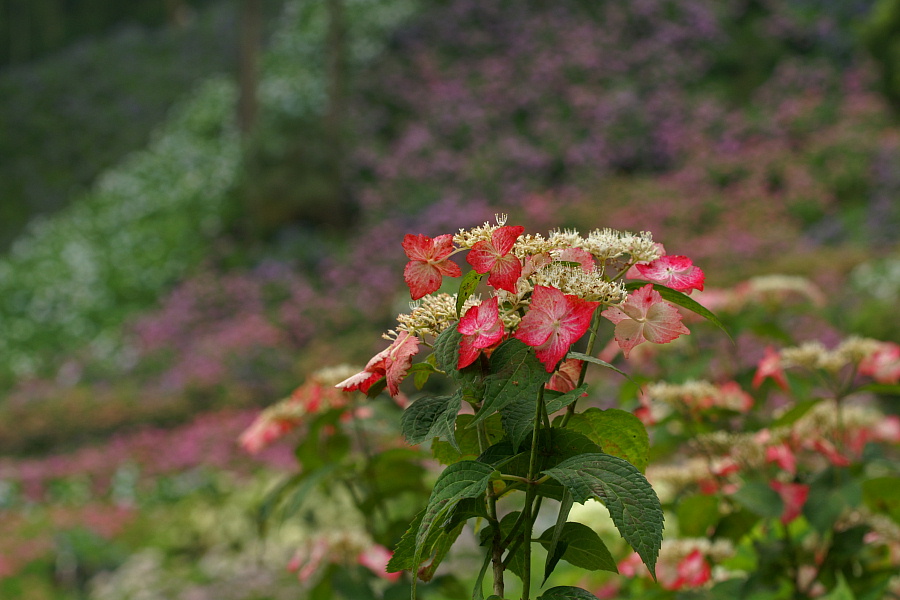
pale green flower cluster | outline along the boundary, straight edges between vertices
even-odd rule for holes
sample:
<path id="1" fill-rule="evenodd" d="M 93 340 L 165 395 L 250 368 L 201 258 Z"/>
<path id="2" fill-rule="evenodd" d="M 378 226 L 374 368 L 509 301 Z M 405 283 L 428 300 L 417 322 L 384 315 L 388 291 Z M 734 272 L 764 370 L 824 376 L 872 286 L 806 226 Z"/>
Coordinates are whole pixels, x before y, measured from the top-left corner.
<path id="1" fill-rule="evenodd" d="M 412 312 L 408 314 L 401 314 L 397 316 L 398 331 L 406 331 L 418 337 L 429 336 L 437 337 L 440 333 L 447 329 L 458 320 L 456 309 L 457 294 L 438 293 L 426 296 L 419 300 L 411 303 Z M 480 298 L 472 296 L 466 300 L 462 309 L 462 313 L 480 302 Z M 382 337 L 392 340 L 396 338 L 396 332 L 390 331 Z"/>
<path id="2" fill-rule="evenodd" d="M 562 262 L 555 261 L 535 272 L 531 277 L 531 282 L 535 285 L 541 285 L 559 288 L 565 294 L 575 295 L 589 301 L 597 301 L 610 305 L 618 305 L 625 301 L 627 294 L 623 281 L 611 282 L 607 280 L 599 269 L 587 273 L 579 266 L 572 266 Z"/>
<path id="3" fill-rule="evenodd" d="M 835 373 L 848 366 L 857 365 L 866 357 L 875 353 L 883 343 L 873 339 L 853 336 L 844 340 L 840 345 L 829 351 L 820 341 L 811 341 L 796 347 L 786 348 L 780 351 L 783 368 L 800 367 L 814 370 L 820 369 Z"/>

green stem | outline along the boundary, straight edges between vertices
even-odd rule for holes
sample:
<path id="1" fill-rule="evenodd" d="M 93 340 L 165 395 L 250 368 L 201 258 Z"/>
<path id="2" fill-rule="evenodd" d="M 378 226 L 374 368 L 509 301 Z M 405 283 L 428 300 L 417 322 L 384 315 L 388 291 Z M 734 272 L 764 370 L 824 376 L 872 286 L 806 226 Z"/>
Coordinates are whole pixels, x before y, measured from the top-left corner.
<path id="1" fill-rule="evenodd" d="M 504 594 L 504 572 L 505 568 L 502 562 L 503 547 L 502 540 L 502 533 L 497 515 L 497 495 L 492 482 L 490 482 L 487 491 L 487 507 L 490 526 L 492 530 L 491 557 L 493 568 L 493 592 L 502 598 Z M 489 445 L 485 423 L 481 421 L 477 426 L 480 451 L 483 453 Z"/>
<path id="2" fill-rule="evenodd" d="M 592 354 L 596 340 L 601 316 L 599 310 L 595 310 L 590 329 L 590 334 L 585 354 L 590 355 Z M 565 415 L 560 426 L 565 427 L 575 412 L 577 399 L 567 406 Z M 578 381 L 576 388 L 583 385 L 588 367 L 586 360 L 582 365 Z"/>
<path id="3" fill-rule="evenodd" d="M 533 517 L 532 512 L 536 490 L 536 486 L 532 483 L 537 473 L 537 463 L 541 424 L 544 410 L 544 390 L 543 386 L 539 388 L 535 413 L 533 420 L 533 433 L 530 453 L 528 475 L 529 484 L 526 490 L 526 497 L 523 512 L 523 518 L 527 528 L 523 535 L 525 546 L 523 550 L 524 556 L 523 591 L 522 600 L 529 600 L 530 592 L 531 566 L 531 541 L 533 525 Z"/>

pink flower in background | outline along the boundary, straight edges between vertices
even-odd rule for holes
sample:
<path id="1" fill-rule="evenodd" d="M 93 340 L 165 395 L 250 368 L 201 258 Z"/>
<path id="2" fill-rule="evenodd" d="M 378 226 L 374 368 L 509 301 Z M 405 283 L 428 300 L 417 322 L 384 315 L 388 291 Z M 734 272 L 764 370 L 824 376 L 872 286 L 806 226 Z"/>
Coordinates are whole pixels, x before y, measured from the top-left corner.
<path id="1" fill-rule="evenodd" d="M 799 516 L 808 497 L 809 491 L 809 486 L 804 484 L 782 482 L 777 480 L 770 481 L 770 487 L 778 493 L 784 504 L 784 508 L 781 518 L 782 523 L 787 524 L 791 522 Z"/>
<path id="2" fill-rule="evenodd" d="M 623 351 L 625 359 L 634 347 L 645 341 L 659 344 L 671 342 L 683 334 L 690 334 L 689 330 L 681 323 L 682 316 L 673 305 L 663 300 L 660 294 L 653 289 L 653 285 L 649 284 L 632 293 L 621 307 L 611 307 L 600 314 L 615 324 L 615 339 Z"/>
<path id="3" fill-rule="evenodd" d="M 786 472 L 792 475 L 796 474 L 796 455 L 787 443 L 782 443 L 777 445 L 766 447 L 766 462 L 775 463 Z"/>
<path id="4" fill-rule="evenodd" d="M 699 587 L 711 579 L 711 570 L 709 565 L 699 549 L 695 549 L 677 564 L 675 573 L 676 577 L 674 580 L 664 581 L 661 573 L 660 577 L 660 583 L 667 589 L 672 590 L 676 590 Z"/>
<path id="5" fill-rule="evenodd" d="M 358 555 L 357 562 L 361 565 L 366 567 L 379 577 L 391 581 L 395 581 L 402 576 L 402 572 L 386 572 L 387 565 L 392 556 L 392 552 L 383 546 L 377 544 L 370 547 L 366 550 Z"/>
<path id="6" fill-rule="evenodd" d="M 457 329 L 463 336 L 460 343 L 459 358 L 457 368 L 461 369 L 472 364 L 477 358 L 482 350 L 497 344 L 503 337 L 503 325 L 499 315 L 499 308 L 497 296 L 492 298 L 468 309 L 458 324 Z"/>
<path id="7" fill-rule="evenodd" d="M 758 364 L 756 372 L 752 381 L 752 386 L 757 389 L 766 378 L 772 378 L 777 385 L 784 390 L 788 390 L 789 388 L 782 366 L 780 354 L 770 346 L 766 346 L 765 354 Z"/>
<path id="8" fill-rule="evenodd" d="M 694 266 L 690 258 L 683 256 L 663 256 L 647 264 L 638 264 L 634 266 L 642 278 L 688 294 L 694 289 L 702 291 L 705 278 L 703 271 L 698 267 Z"/>
<path id="9" fill-rule="evenodd" d="M 516 293 L 516 284 L 521 275 L 522 265 L 518 258 L 511 253 L 515 241 L 524 231 L 524 226 L 502 226 L 493 231 L 491 241 L 483 240 L 475 243 L 467 256 L 466 260 L 479 273 L 489 273 L 488 284 L 497 289 L 503 289 L 512 293 Z"/>
<path id="10" fill-rule="evenodd" d="M 448 258 L 453 251 L 453 236 L 449 234 L 440 235 L 433 239 L 421 234 L 417 235 L 407 234 L 402 244 L 405 252 L 410 259 L 404 270 L 404 278 L 409 288 L 412 299 L 416 300 L 439 289 L 442 281 L 442 276 L 458 277 L 462 274 L 459 266 Z"/>
<path id="11" fill-rule="evenodd" d="M 534 289 L 529 310 L 521 320 L 515 337 L 528 345 L 536 348 L 536 356 L 545 365 L 547 372 L 552 372 L 558 363 L 568 351 L 569 347 L 584 335 L 590 325 L 590 321 L 594 311 L 600 303 L 587 301 L 573 295 L 564 295 L 559 289 L 537 285 Z"/>
<path id="12" fill-rule="evenodd" d="M 876 352 L 867 357 L 862 360 L 859 366 L 859 373 L 863 375 L 869 376 L 881 383 L 888 384 L 895 384 L 900 383 L 900 345 L 890 342 L 884 342 Z"/>
<path id="13" fill-rule="evenodd" d="M 358 390 L 366 394 L 373 384 L 383 377 L 386 377 L 388 390 L 391 396 L 399 395 L 399 385 L 407 373 L 412 363 L 412 357 L 419 352 L 419 339 L 406 331 L 402 331 L 389 347 L 374 356 L 362 371 L 334 386 L 347 392 Z"/>

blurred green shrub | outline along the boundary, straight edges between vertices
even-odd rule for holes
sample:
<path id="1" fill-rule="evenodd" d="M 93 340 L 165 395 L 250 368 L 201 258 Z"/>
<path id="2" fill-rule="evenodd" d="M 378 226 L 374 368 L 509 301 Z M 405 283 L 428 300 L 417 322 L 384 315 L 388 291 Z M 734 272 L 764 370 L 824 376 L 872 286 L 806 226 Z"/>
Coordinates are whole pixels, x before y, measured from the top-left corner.
<path id="1" fill-rule="evenodd" d="M 863 41 L 879 67 L 881 88 L 885 96 L 896 112 L 900 115 L 900 0 L 879 0 L 875 5 L 870 15 L 863 25 L 862 32 Z"/>
<path id="2" fill-rule="evenodd" d="M 0 178 L 4 182 L 3 201 L 0 205 L 0 249 L 5 249 L 33 216 L 57 211 L 86 189 L 97 176 L 120 161 L 123 155 L 146 145 L 155 127 L 164 120 L 171 106 L 199 81 L 211 75 L 231 72 L 235 67 L 236 28 L 233 1 L 219 2 L 192 16 L 182 27 L 151 30 L 129 25 L 106 37 L 80 41 L 59 54 L 11 68 L 0 74 L 0 110 L 4 123 L 0 130 Z"/>
<path id="3" fill-rule="evenodd" d="M 210 242 L 222 231 L 231 217 L 229 199 L 241 171 L 242 147 L 233 121 L 236 93 L 233 81 L 215 76 L 198 88 L 155 133 L 149 146 L 105 173 L 85 196 L 54 216 L 35 220 L 0 262 L 0 384 L 9 384 L 14 378 L 53 371 L 56 358 L 80 348 L 85 355 L 121 365 L 131 360 L 124 350 L 119 329 L 124 317 L 152 304 L 164 290 L 208 254 Z M 259 93 L 263 110 L 293 118 L 321 113 L 325 95 L 321 72 L 313 66 L 321 62 L 319 42 L 325 22 L 323 2 L 293 2 L 286 7 L 265 60 Z M 389 32 L 417 6 L 412 0 L 358 1 L 347 3 L 347 23 L 353 26 L 347 60 L 358 65 L 377 56 Z"/>

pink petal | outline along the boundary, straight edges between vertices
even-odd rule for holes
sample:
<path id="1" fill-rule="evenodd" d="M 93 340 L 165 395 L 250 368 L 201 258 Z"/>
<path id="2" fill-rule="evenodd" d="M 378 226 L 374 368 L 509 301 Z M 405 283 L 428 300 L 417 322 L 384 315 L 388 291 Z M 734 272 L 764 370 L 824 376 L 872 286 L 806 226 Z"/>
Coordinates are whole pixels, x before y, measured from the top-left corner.
<path id="1" fill-rule="evenodd" d="M 694 265 L 689 257 L 681 256 L 663 256 L 647 264 L 638 264 L 634 266 L 643 278 L 666 286 L 679 291 L 688 293 L 694 289 L 703 290 L 705 276 L 702 270 Z"/>
<path id="2" fill-rule="evenodd" d="M 593 271 L 595 267 L 594 257 L 587 251 L 581 248 L 572 247 L 564 249 L 556 254 L 554 259 L 558 261 L 571 262 L 576 262 L 580 264 L 584 272 L 588 273 Z"/>
<path id="3" fill-rule="evenodd" d="M 682 316 L 674 306 L 664 301 L 661 301 L 648 309 L 643 334 L 646 340 L 658 344 L 671 342 L 683 334 L 690 334 L 689 330 L 681 323 Z"/>
<path id="4" fill-rule="evenodd" d="M 557 364 L 565 355 L 571 345 L 579 339 L 588 329 L 593 312 L 600 303 L 586 301 L 573 295 L 564 295 L 559 289 L 537 285 L 534 290 L 529 311 L 522 319 L 515 337 L 537 349 L 536 355 L 549 372 L 553 371 Z"/>
<path id="5" fill-rule="evenodd" d="M 468 309 L 457 326 L 457 331 L 463 334 L 460 344 L 459 358 L 457 368 L 461 369 L 473 363 L 480 353 L 480 349 L 491 347 L 503 338 L 503 327 L 499 315 L 499 306 L 497 296 L 490 299 Z"/>
<path id="6" fill-rule="evenodd" d="M 416 261 L 410 261 L 406 266 L 404 270 L 404 279 L 410 290 L 410 295 L 414 301 L 440 289 L 442 277 L 440 270 L 435 266 L 426 262 Z"/>
<path id="7" fill-rule="evenodd" d="M 524 226 L 503 226 L 495 230 L 492 234 L 492 242 L 494 247 L 500 256 L 505 256 L 511 251 L 517 239 L 524 231 Z"/>
<path id="8" fill-rule="evenodd" d="M 757 389 L 763 382 L 767 378 L 771 377 L 776 383 L 780 387 L 785 390 L 789 388 L 781 363 L 780 354 L 768 345 L 765 350 L 765 355 L 760 361 L 757 366 L 757 370 L 752 381 L 752 386 Z"/>
<path id="9" fill-rule="evenodd" d="M 412 363 L 412 357 L 419 352 L 419 339 L 406 331 L 401 331 L 397 338 L 388 349 L 388 356 L 385 362 L 387 385 L 390 395 L 395 397 L 399 392 L 399 384 L 405 377 Z"/>
<path id="10" fill-rule="evenodd" d="M 781 517 L 782 523 L 787 524 L 794 520 L 802 513 L 802 509 L 808 497 L 809 491 L 809 485 L 793 483 L 784 483 L 776 480 L 770 481 L 770 487 L 776 491 L 782 499 L 784 506 L 784 510 Z"/>
<path id="11" fill-rule="evenodd" d="M 490 270 L 490 274 L 487 283 L 496 289 L 501 289 L 506 290 L 512 293 L 516 293 L 517 289 L 516 285 L 521 275 L 522 267 L 521 263 L 516 256 L 511 254 L 497 258 Z"/>

